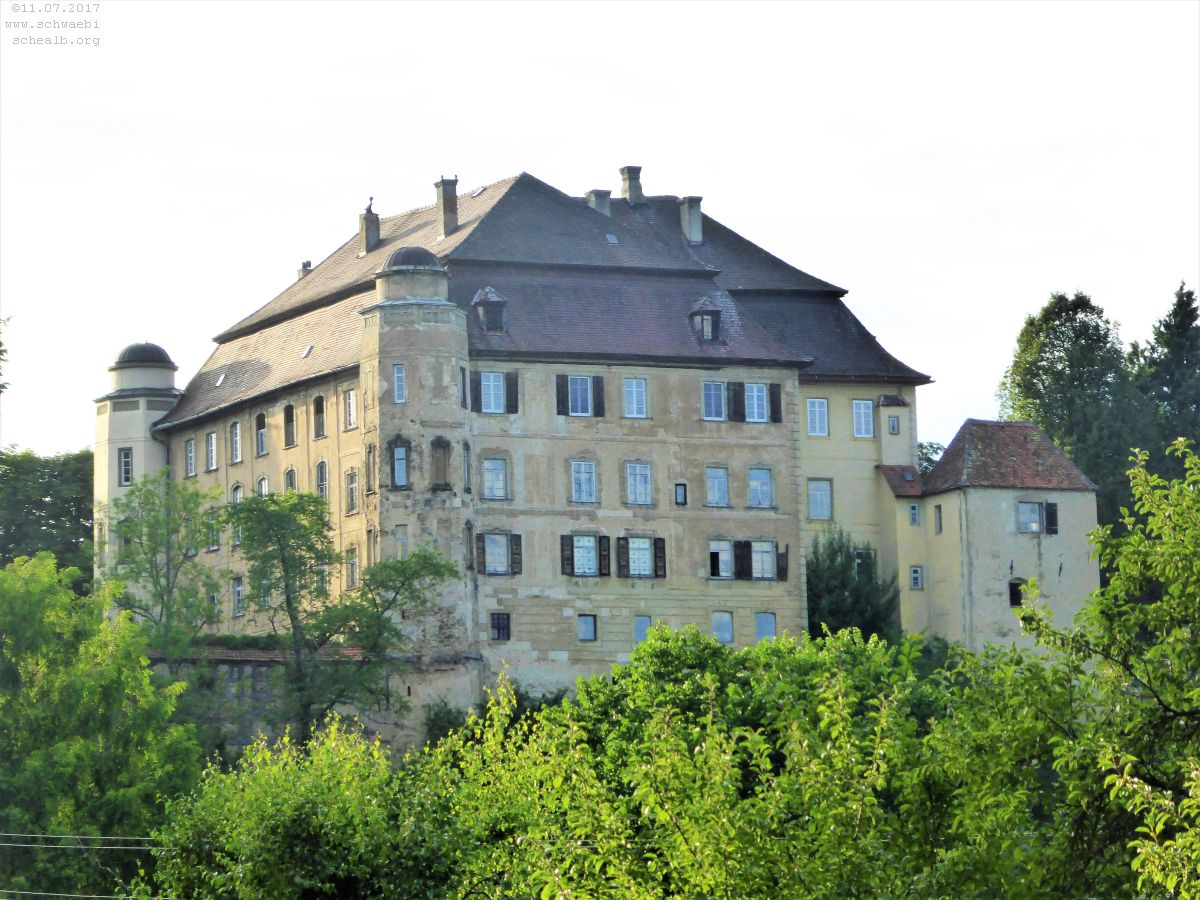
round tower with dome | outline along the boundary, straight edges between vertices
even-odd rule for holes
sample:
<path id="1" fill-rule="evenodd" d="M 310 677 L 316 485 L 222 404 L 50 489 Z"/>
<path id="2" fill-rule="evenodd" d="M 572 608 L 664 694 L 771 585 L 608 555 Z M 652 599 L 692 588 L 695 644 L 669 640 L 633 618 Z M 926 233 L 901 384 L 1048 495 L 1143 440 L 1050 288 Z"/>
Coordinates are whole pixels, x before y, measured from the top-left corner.
<path id="1" fill-rule="evenodd" d="M 135 343 L 123 349 L 109 370 L 111 374 L 110 392 L 96 399 L 96 435 L 94 459 L 94 487 L 97 512 L 95 519 L 96 567 L 98 573 L 106 566 L 108 550 L 106 541 L 107 507 L 137 480 L 168 465 L 167 444 L 154 440 L 152 426 L 175 406 L 182 392 L 175 387 L 176 366 L 163 348 L 153 343 Z"/>

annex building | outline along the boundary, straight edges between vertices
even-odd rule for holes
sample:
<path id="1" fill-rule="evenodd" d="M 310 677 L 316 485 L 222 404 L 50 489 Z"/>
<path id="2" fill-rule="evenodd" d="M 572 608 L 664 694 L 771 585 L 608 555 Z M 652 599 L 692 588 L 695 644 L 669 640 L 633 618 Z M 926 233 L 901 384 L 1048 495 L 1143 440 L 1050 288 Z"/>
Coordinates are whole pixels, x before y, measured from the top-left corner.
<path id="1" fill-rule="evenodd" d="M 701 197 L 647 196 L 632 165 L 621 169 L 621 195 L 598 189 L 574 198 L 526 173 L 458 195 L 455 179 L 438 180 L 433 205 L 383 219 L 367 206 L 354 236 L 315 267 L 306 262 L 285 291 L 217 336 L 213 355 L 180 391 L 168 353 L 151 343 L 126 347 L 112 368 L 112 391 L 97 401 L 96 498 L 101 507 L 137 478 L 162 466 L 235 502 L 252 491 L 309 490 L 328 499 L 344 587 L 355 585 L 362 567 L 430 543 L 459 565 L 462 578 L 448 585 L 435 612 L 413 627 L 419 659 L 411 695 L 471 702 L 504 663 L 532 691 L 562 686 L 624 660 L 652 624 L 694 624 L 737 646 L 782 632 L 806 630 L 805 548 L 822 530 L 837 526 L 877 548 L 879 571 L 900 575 L 902 626 L 974 645 L 1017 637 L 1011 586 L 1037 576 L 1049 600 L 1071 606 L 1097 583 L 1083 534 L 1095 524 L 1094 487 L 1031 425 L 969 421 L 925 482 L 917 475 L 917 388 L 931 380 L 889 354 L 842 302 L 846 291 L 779 260 L 701 211 Z M 238 547 L 226 533 L 213 536 L 207 558 L 232 574 L 223 601 L 225 631 L 256 630 Z"/>

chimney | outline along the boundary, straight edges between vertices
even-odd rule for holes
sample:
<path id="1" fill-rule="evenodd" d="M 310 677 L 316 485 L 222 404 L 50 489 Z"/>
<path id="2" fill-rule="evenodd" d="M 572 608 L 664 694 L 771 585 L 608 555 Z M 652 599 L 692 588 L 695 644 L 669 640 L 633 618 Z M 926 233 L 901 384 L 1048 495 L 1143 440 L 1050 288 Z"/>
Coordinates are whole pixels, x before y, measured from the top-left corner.
<path id="1" fill-rule="evenodd" d="M 701 205 L 702 197 L 697 196 L 681 197 L 679 203 L 682 232 L 688 244 L 703 244 L 703 238 Z"/>
<path id="2" fill-rule="evenodd" d="M 642 190 L 640 179 L 641 166 L 626 166 L 619 169 L 623 182 L 622 195 L 630 205 L 644 204 L 646 202 Z"/>
<path id="3" fill-rule="evenodd" d="M 365 210 L 360 216 L 359 242 L 360 246 L 360 256 L 364 256 L 380 243 L 379 216 L 372 211 L 373 197 L 371 197 Z"/>
<path id="4" fill-rule="evenodd" d="M 610 200 L 611 190 L 593 189 L 588 192 L 586 196 L 587 202 L 590 207 L 606 216 L 611 217 L 611 211 Z"/>
<path id="5" fill-rule="evenodd" d="M 437 206 L 438 218 L 441 228 L 441 236 L 445 237 L 453 233 L 458 228 L 457 195 L 456 191 L 457 183 L 457 178 L 447 179 L 443 177 L 435 184 L 437 195 Z"/>
<path id="6" fill-rule="evenodd" d="M 312 268 L 311 261 L 303 261 L 297 275 L 298 280 L 304 278 L 311 272 Z"/>

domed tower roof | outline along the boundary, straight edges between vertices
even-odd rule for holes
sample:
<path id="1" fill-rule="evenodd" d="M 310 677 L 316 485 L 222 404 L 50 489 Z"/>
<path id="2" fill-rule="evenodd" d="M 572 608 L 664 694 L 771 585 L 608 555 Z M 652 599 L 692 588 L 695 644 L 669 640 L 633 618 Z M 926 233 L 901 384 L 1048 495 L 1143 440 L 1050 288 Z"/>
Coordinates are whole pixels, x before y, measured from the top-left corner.
<path id="1" fill-rule="evenodd" d="M 391 253 L 380 272 L 401 269 L 431 269 L 439 271 L 444 271 L 443 267 L 436 256 L 428 250 L 420 247 L 408 246 L 399 248 Z"/>
<path id="2" fill-rule="evenodd" d="M 163 348 L 155 344 L 146 342 L 131 344 L 122 350 L 113 366 L 110 367 L 110 371 L 118 369 L 138 367 L 166 368 L 176 372 L 177 367 Z"/>

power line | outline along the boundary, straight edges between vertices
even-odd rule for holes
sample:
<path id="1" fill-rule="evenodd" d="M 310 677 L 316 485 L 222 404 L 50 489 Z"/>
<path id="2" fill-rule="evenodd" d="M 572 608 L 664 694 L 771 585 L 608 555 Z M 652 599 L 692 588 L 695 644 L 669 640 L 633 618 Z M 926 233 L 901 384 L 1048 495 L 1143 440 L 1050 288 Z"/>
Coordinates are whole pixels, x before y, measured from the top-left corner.
<path id="1" fill-rule="evenodd" d="M 158 849 L 166 849 L 159 845 L 148 845 L 144 844 L 134 845 L 106 844 L 67 844 L 33 843 L 0 842 L 0 847 L 16 847 L 55 850 L 125 850 L 148 851 Z"/>
<path id="2" fill-rule="evenodd" d="M 100 835 L 79 835 L 57 834 L 11 833 L 0 832 L 0 838 L 42 838 L 92 840 L 137 841 L 153 841 L 157 839 L 151 837 L 120 836 Z"/>
<path id="3" fill-rule="evenodd" d="M 0 897 L 11 895 L 17 895 L 43 897 L 84 898 L 96 898 L 96 900 L 122 900 L 122 895 L 93 895 L 58 893 L 35 891 L 25 891 L 0 888 Z"/>

